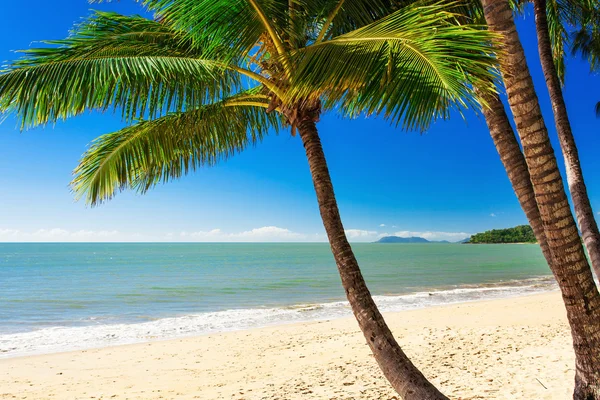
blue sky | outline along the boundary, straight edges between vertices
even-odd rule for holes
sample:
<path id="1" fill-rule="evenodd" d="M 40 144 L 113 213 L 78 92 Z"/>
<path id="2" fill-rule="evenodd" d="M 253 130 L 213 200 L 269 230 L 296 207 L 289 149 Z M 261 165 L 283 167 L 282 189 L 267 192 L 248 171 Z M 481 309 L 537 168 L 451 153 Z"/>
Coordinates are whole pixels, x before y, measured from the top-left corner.
<path id="1" fill-rule="evenodd" d="M 176 182 L 159 186 L 147 194 L 122 193 L 108 203 L 91 209 L 82 202 L 75 202 L 68 186 L 72 170 L 89 143 L 99 135 L 117 130 L 124 126 L 119 117 L 110 113 L 90 113 L 49 127 L 20 132 L 14 119 L 9 118 L 0 125 L 0 241 L 321 241 L 325 238 L 307 164 L 300 139 L 285 133 L 270 136 L 261 144 L 215 167 L 199 171 Z M 324 115 L 318 125 L 331 172 L 344 224 L 352 241 L 371 241 L 384 234 L 458 240 L 476 232 L 528 223 L 512 190 L 482 117 L 468 112 L 466 123 L 457 115 L 447 121 L 438 121 L 426 134 L 397 130 L 381 119 L 344 120 L 334 115 Z M 141 7 L 132 0 L 92 5 L 83 0 L 30 0 L 25 11 L 20 3 L 3 4 L 3 22 L 0 26 L 0 59 L 11 60 L 18 56 L 11 51 L 29 47 L 36 40 L 64 38 L 73 24 L 89 13 L 90 8 L 117 11 L 125 14 L 142 13 Z M 566 99 L 593 208 L 600 211 L 600 136 L 593 108 L 600 97 L 600 76 L 591 75 L 586 64 L 576 58 L 568 61 Z M 553 142 L 558 151 L 550 104 L 537 56 L 533 17 L 530 12 L 518 25 Z"/>

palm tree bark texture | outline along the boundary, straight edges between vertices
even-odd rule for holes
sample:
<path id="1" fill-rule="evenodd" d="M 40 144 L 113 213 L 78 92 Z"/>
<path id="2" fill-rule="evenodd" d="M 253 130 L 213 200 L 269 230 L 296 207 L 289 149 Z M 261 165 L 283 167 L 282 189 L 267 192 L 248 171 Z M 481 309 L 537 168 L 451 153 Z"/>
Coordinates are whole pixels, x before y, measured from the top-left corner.
<path id="1" fill-rule="evenodd" d="M 593 279 L 592 272 L 585 254 L 563 185 L 562 180 L 544 122 L 532 79 L 526 63 L 525 55 L 514 22 L 508 0 L 482 0 L 486 20 L 490 30 L 499 34 L 502 50 L 499 54 L 499 64 L 506 87 L 510 106 L 516 123 L 549 247 L 553 257 L 552 270 L 561 290 L 571 328 L 574 349 L 576 357 L 575 388 L 573 396 L 574 400 L 600 400 L 600 295 Z"/>
<path id="2" fill-rule="evenodd" d="M 546 0 L 534 0 L 534 8 L 539 55 L 546 82 L 549 92 L 552 105 L 555 123 L 564 158 L 567 175 L 568 186 L 584 243 L 588 251 L 592 266 L 596 274 L 600 279 L 600 234 L 589 199 L 580 163 L 578 152 L 569 120 L 560 82 L 554 62 L 551 43 L 548 28 L 546 9 Z"/>
<path id="3" fill-rule="evenodd" d="M 553 261 L 544 230 L 541 217 L 525 159 L 507 115 L 503 104 L 498 95 L 483 95 L 488 107 L 483 107 L 483 113 L 495 146 L 500 157 L 519 202 L 533 230 L 538 243 L 549 266 L 551 266 Z"/>

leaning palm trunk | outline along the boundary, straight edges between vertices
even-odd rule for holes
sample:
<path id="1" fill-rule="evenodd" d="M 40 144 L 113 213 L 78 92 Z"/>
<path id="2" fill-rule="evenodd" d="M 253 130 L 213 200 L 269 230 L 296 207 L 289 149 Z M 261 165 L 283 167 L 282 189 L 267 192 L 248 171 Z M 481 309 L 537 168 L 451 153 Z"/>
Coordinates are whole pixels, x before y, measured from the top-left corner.
<path id="1" fill-rule="evenodd" d="M 564 158 L 567 175 L 567 180 L 577 218 L 585 246 L 589 254 L 592 266 L 597 276 L 600 277 L 600 234 L 589 199 L 581 168 L 578 152 L 572 132 L 562 92 L 560 80 L 554 63 L 546 13 L 546 0 L 534 0 L 534 5 L 539 54 L 552 105 L 557 131 Z"/>
<path id="2" fill-rule="evenodd" d="M 397 392 L 406 400 L 441 400 L 447 398 L 434 387 L 413 364 L 399 346 L 374 302 L 366 285 L 351 247 L 347 240 L 340 216 L 324 154 L 314 120 L 309 117 L 298 124 L 298 129 L 305 148 L 323 222 L 347 298 L 360 327 L 383 373 Z"/>
<path id="3" fill-rule="evenodd" d="M 511 108 L 518 130 L 549 247 L 554 261 L 551 266 L 562 293 L 571 329 L 576 360 L 575 389 L 573 398 L 577 400 L 600 400 L 600 295 L 593 280 L 593 276 L 582 246 L 575 221 L 572 215 L 552 146 L 551 146 L 531 77 L 525 61 L 525 55 L 516 30 L 508 0 L 482 0 L 486 19 L 490 30 L 501 34 L 500 40 L 505 50 L 498 57 Z"/>
<path id="4" fill-rule="evenodd" d="M 525 159 L 518 143 L 502 102 L 498 95 L 484 95 L 488 107 L 483 107 L 483 113 L 495 146 L 500 157 L 519 202 L 531 226 L 545 258 L 549 266 L 552 266 L 552 255 L 549 248 L 544 230 L 542 221 Z"/>

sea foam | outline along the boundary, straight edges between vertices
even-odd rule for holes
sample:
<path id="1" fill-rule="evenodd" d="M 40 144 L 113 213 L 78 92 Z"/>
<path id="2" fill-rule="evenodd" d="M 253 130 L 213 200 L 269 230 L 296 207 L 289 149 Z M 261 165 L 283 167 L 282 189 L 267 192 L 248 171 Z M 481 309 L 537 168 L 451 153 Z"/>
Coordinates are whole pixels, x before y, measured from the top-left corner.
<path id="1" fill-rule="evenodd" d="M 207 312 L 159 319 L 141 323 L 119 324 L 104 324 L 90 316 L 90 325 L 74 327 L 59 326 L 49 327 L 28 332 L 0 335 L 0 358 L 68 351 L 186 337 L 300 322 L 335 319 L 351 316 L 351 310 L 346 300 L 318 304 L 301 304 L 283 307 L 240 309 L 234 309 L 216 312 Z M 556 285 L 551 277 L 544 277 L 517 281 L 500 282 L 488 285 L 464 286 L 427 291 L 420 291 L 412 294 L 373 296 L 376 302 L 382 312 L 392 312 L 473 301 L 527 295 L 556 289 Z"/>

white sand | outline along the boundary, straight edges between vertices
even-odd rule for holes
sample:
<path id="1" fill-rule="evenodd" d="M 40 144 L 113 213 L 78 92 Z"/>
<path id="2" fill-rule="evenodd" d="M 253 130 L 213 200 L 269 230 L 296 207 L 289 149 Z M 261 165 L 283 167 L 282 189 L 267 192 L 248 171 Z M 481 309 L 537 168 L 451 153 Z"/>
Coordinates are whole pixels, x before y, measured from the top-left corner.
<path id="1" fill-rule="evenodd" d="M 0 360 L 0 399 L 97 399 L 102 398 L 133 399 L 394 399 L 395 394 L 382 376 L 353 318 L 332 321 L 305 323 L 183 339 L 64 353 Z M 387 314 L 386 318 L 403 349 L 422 370 L 445 394 L 454 399 L 568 399 L 573 386 L 574 362 L 569 329 L 559 292 L 517 298 L 485 301 Z"/>

